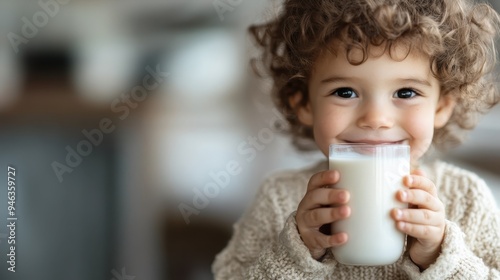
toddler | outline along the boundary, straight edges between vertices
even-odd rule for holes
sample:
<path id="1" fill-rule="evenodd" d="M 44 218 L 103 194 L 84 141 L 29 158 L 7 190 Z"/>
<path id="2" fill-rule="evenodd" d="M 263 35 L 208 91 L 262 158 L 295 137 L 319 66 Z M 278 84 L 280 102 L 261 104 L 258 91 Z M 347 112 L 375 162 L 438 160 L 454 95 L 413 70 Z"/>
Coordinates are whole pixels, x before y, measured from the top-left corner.
<path id="1" fill-rule="evenodd" d="M 478 115 L 485 112 L 499 101 L 494 74 L 496 60 L 495 41 L 499 28 L 499 15 L 488 5 L 464 0 L 285 0 L 279 16 L 270 22 L 249 28 L 262 50 L 262 61 L 274 81 L 273 96 L 275 104 L 283 112 L 290 125 L 289 133 L 296 139 L 311 139 L 327 158 L 330 143 L 409 144 L 411 151 L 412 173 L 403 179 L 405 189 L 397 193 L 396 198 L 410 206 L 406 209 L 392 209 L 391 214 L 396 228 L 408 236 L 406 250 L 396 263 L 384 266 L 348 266 L 337 262 L 329 249 L 350 242 L 347 233 L 330 234 L 329 225 L 350 216 L 349 193 L 345 190 L 332 188 L 342 175 L 337 170 L 328 170 L 327 159 L 307 169 L 274 174 L 263 183 L 252 205 L 234 226 L 233 236 L 226 248 L 216 257 L 212 268 L 217 279 L 500 279 L 500 213 L 488 188 L 482 179 L 470 172 L 441 161 L 423 160 L 431 147 L 444 148 L 461 142 L 464 133 L 475 125 Z"/>

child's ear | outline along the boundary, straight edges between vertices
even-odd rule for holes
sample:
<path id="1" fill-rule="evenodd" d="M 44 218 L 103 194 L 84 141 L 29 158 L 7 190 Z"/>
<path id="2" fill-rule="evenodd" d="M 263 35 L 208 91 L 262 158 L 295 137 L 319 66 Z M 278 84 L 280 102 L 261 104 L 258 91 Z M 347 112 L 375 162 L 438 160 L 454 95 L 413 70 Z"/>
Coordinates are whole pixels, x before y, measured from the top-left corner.
<path id="1" fill-rule="evenodd" d="M 304 93 L 298 91 L 288 99 L 291 107 L 297 116 L 301 124 L 308 126 L 312 126 L 313 122 L 313 116 L 310 103 L 308 99 L 306 105 L 303 104 L 303 98 L 309 98 L 303 94 Z"/>
<path id="2" fill-rule="evenodd" d="M 441 128 L 446 125 L 452 114 L 456 104 L 456 100 L 455 99 L 451 93 L 447 93 L 449 94 L 441 95 L 439 99 L 436 110 L 434 122 L 434 127 L 437 129 Z"/>

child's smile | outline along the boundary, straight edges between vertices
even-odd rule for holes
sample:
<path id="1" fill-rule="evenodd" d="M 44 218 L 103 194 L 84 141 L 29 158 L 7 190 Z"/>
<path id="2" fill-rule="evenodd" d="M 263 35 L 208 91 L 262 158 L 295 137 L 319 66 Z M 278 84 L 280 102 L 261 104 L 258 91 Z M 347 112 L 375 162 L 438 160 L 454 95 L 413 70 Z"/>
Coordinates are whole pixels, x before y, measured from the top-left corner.
<path id="1" fill-rule="evenodd" d="M 413 160 L 420 158 L 428 149 L 432 141 L 434 129 L 445 125 L 451 114 L 454 104 L 453 100 L 448 96 L 440 98 L 440 85 L 437 79 L 432 75 L 429 58 L 413 51 L 407 56 L 404 50 L 395 48 L 392 52 L 392 57 L 386 52 L 382 55 L 370 55 L 366 61 L 359 65 L 352 65 L 346 58 L 345 50 L 339 50 L 336 55 L 325 51 L 318 58 L 309 80 L 309 105 L 298 109 L 299 119 L 303 124 L 313 126 L 315 140 L 322 152 L 327 156 L 330 143 L 410 144 Z M 360 60 L 362 54 L 351 54 L 351 59 Z M 372 50 L 382 53 L 380 47 Z"/>

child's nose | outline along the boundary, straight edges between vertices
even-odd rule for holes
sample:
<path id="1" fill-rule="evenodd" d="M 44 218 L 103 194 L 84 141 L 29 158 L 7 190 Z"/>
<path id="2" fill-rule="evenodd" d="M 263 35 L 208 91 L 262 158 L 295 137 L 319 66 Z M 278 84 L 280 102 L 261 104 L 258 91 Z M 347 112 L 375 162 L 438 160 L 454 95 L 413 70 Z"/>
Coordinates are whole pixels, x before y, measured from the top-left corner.
<path id="1" fill-rule="evenodd" d="M 391 112 L 391 109 L 383 104 L 377 103 L 379 104 L 373 103 L 368 103 L 360 111 L 359 117 L 357 121 L 357 125 L 362 128 L 375 130 L 380 129 L 387 129 L 391 128 L 394 124 L 394 117 Z"/>

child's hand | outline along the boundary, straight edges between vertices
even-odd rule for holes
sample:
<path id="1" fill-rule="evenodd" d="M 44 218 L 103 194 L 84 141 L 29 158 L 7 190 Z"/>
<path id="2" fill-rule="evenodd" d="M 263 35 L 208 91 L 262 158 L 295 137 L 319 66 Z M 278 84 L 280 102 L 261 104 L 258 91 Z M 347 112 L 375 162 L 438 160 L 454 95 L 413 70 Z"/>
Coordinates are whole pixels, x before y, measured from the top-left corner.
<path id="1" fill-rule="evenodd" d="M 346 242 L 348 237 L 346 233 L 339 233 L 332 235 L 328 235 L 324 234 L 319 230 L 322 225 L 328 224 L 350 216 L 350 208 L 345 205 L 349 199 L 349 194 L 346 190 L 334 189 L 327 186 L 338 183 L 339 177 L 339 172 L 332 170 L 328 170 L 314 174 L 311 178 L 308 184 L 307 191 L 299 205 L 296 214 L 296 220 L 299 233 L 304 243 L 310 251 L 313 258 L 320 259 L 325 253 L 327 248 L 340 245 Z"/>
<path id="2" fill-rule="evenodd" d="M 397 197 L 401 201 L 409 204 L 409 209 L 394 209 L 391 214 L 397 222 L 398 229 L 407 234 L 408 238 L 409 254 L 413 262 L 423 270 L 429 267 L 436 260 L 440 253 L 442 241 L 444 237 L 445 223 L 445 217 L 444 206 L 437 196 L 437 191 L 433 182 L 424 176 L 423 171 L 417 170 L 411 175 L 404 178 L 404 185 L 410 188 L 398 192 Z"/>

